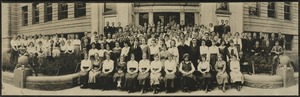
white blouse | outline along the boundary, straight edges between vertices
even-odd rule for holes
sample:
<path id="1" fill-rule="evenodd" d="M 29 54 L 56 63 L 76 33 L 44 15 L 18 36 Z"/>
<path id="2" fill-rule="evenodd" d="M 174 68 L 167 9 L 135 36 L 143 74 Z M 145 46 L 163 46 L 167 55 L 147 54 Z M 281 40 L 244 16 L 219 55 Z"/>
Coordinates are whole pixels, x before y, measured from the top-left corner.
<path id="1" fill-rule="evenodd" d="M 200 55 L 204 54 L 208 54 L 209 50 L 210 49 L 206 46 L 200 46 Z"/>
<path id="2" fill-rule="evenodd" d="M 211 46 L 210 48 L 209 46 L 209 53 L 212 54 L 219 54 L 219 47 L 215 46 Z"/>
<path id="3" fill-rule="evenodd" d="M 130 68 L 135 68 L 137 70 L 133 71 L 134 73 L 138 72 L 139 66 L 137 61 L 131 60 L 127 62 L 127 71 L 130 72 Z"/>
<path id="4" fill-rule="evenodd" d="M 36 53 L 37 50 L 36 47 L 27 47 L 27 52 L 30 53 Z"/>
<path id="5" fill-rule="evenodd" d="M 205 62 L 201 62 L 199 63 L 197 68 L 199 72 L 201 69 L 205 69 L 207 70 L 203 72 L 209 72 L 210 68 L 210 65 L 208 61 L 203 61 Z"/>
<path id="6" fill-rule="evenodd" d="M 104 57 L 104 53 L 108 51 L 105 49 L 101 49 L 99 50 L 98 51 L 99 57 Z"/>
<path id="7" fill-rule="evenodd" d="M 169 61 L 171 60 L 166 60 L 164 64 L 165 64 L 164 67 L 166 70 L 176 70 L 176 66 L 177 66 L 176 62 L 173 60 Z"/>
<path id="8" fill-rule="evenodd" d="M 81 69 L 82 71 L 85 70 L 84 67 L 88 67 L 88 70 L 92 69 L 91 68 L 91 64 L 92 66 L 91 61 L 92 60 L 85 60 L 85 59 L 81 61 Z"/>
<path id="9" fill-rule="evenodd" d="M 233 71 L 240 71 L 240 62 L 238 61 L 230 61 L 230 70 Z"/>
<path id="10" fill-rule="evenodd" d="M 74 46 L 77 45 L 81 45 L 81 40 L 77 39 L 74 39 L 76 40 L 72 40 L 74 41 L 72 42 Z"/>
<path id="11" fill-rule="evenodd" d="M 153 73 L 157 72 L 156 73 L 161 71 L 163 65 L 161 61 L 152 61 L 151 64 L 151 72 Z M 154 71 L 154 69 L 159 69 L 156 71 Z"/>
<path id="12" fill-rule="evenodd" d="M 157 46 L 152 46 L 148 47 L 150 48 L 150 54 L 152 55 L 160 53 L 159 52 L 159 46 L 155 45 Z"/>
<path id="13" fill-rule="evenodd" d="M 114 61 L 112 60 L 105 60 L 103 61 L 102 72 L 112 72 L 114 68 Z M 109 71 L 104 71 L 107 69 L 109 69 Z"/>
<path id="14" fill-rule="evenodd" d="M 145 59 L 141 60 L 140 59 L 139 65 L 140 66 L 138 66 L 140 71 L 142 71 L 143 68 L 147 68 L 146 72 L 147 71 L 150 69 L 150 61 L 148 60 L 143 60 Z"/>
<path id="15" fill-rule="evenodd" d="M 94 54 L 98 53 L 98 49 L 94 48 L 96 49 L 90 49 L 88 53 L 89 53 L 89 56 L 96 55 Z"/>

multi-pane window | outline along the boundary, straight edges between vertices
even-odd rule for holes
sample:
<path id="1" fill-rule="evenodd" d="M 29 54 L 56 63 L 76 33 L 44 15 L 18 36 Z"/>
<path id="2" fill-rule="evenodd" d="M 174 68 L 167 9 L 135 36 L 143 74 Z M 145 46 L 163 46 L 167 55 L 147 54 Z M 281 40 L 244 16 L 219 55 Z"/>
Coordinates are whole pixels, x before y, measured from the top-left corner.
<path id="1" fill-rule="evenodd" d="M 40 3 L 33 3 L 32 6 L 32 23 L 35 24 L 39 22 L 39 9 L 38 4 Z"/>
<path id="2" fill-rule="evenodd" d="M 217 10 L 220 10 L 229 11 L 229 7 L 227 2 L 220 2 L 222 3 L 217 3 Z"/>
<path id="3" fill-rule="evenodd" d="M 52 3 L 45 3 L 45 22 L 52 21 L 52 10 L 53 12 L 52 7 Z"/>
<path id="4" fill-rule="evenodd" d="M 255 16 L 259 16 L 259 3 L 257 2 L 250 2 L 249 5 L 249 15 Z"/>
<path id="5" fill-rule="evenodd" d="M 75 10 L 75 18 L 78 17 L 85 16 L 86 14 L 86 3 L 75 3 L 75 8 L 74 6 Z"/>
<path id="6" fill-rule="evenodd" d="M 58 8 L 59 9 L 58 14 L 58 19 L 60 20 L 61 19 L 68 18 L 68 4 L 66 3 L 59 3 Z"/>
<path id="7" fill-rule="evenodd" d="M 22 22 L 23 26 L 27 26 L 28 24 L 28 6 L 23 6 L 22 9 Z"/>
<path id="8" fill-rule="evenodd" d="M 291 20 L 291 2 L 284 2 L 284 19 L 289 20 Z"/>
<path id="9" fill-rule="evenodd" d="M 104 13 L 107 14 L 115 14 L 117 9 L 116 8 L 116 3 L 104 3 Z"/>
<path id="10" fill-rule="evenodd" d="M 148 13 L 139 13 L 139 25 L 145 26 L 144 25 L 144 23 L 147 23 L 148 25 Z"/>
<path id="11" fill-rule="evenodd" d="M 285 35 L 286 42 L 285 43 L 285 50 L 292 50 L 292 46 L 293 42 L 292 44 L 293 40 L 293 35 Z"/>
<path id="12" fill-rule="evenodd" d="M 276 18 L 276 11 L 275 6 L 275 2 L 268 2 L 268 17 Z"/>

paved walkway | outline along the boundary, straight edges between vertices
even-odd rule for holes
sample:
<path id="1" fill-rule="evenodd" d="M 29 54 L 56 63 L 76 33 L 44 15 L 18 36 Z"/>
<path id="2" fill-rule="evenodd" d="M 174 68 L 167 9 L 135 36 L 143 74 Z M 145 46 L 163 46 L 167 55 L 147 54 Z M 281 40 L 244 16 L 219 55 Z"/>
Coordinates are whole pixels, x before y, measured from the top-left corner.
<path id="1" fill-rule="evenodd" d="M 6 83 L 2 83 L 3 87 L 2 91 L 2 95 L 79 95 L 109 95 L 117 95 L 115 96 L 133 95 L 134 96 L 141 95 L 140 93 L 141 92 L 137 92 L 129 94 L 125 91 L 121 91 L 111 90 L 106 91 L 87 89 L 81 89 L 79 86 L 77 87 L 72 88 L 63 90 L 55 91 L 42 91 L 38 90 L 22 89 L 16 87 Z M 221 90 L 216 89 L 211 92 L 206 93 L 203 91 L 196 91 L 189 93 L 184 93 L 180 91 L 179 91 L 175 93 L 171 93 L 165 94 L 167 93 L 163 92 L 156 94 L 154 94 L 158 96 L 161 95 L 169 95 L 167 96 L 176 95 L 185 95 L 183 96 L 190 95 L 237 95 L 268 95 L 266 96 L 273 95 L 298 95 L 298 89 L 299 91 L 298 84 L 287 88 L 271 89 L 261 89 L 248 87 L 244 86 L 241 90 L 242 91 L 238 91 L 235 89 L 231 89 L 227 90 L 224 94 Z M 147 93 L 142 95 L 154 95 L 152 91 Z"/>

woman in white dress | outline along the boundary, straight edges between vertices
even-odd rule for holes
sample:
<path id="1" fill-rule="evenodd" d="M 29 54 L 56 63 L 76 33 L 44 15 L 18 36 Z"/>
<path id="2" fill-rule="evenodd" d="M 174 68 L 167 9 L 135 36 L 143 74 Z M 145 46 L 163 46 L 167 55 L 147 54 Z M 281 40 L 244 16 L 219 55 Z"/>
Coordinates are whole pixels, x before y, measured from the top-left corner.
<path id="1" fill-rule="evenodd" d="M 175 80 L 176 76 L 175 74 L 177 70 L 177 63 L 176 63 L 174 59 L 173 61 L 173 56 L 172 54 L 168 54 L 168 60 L 165 61 L 164 68 L 165 73 L 166 73 L 164 78 L 165 86 L 165 88 L 168 90 L 165 92 L 170 93 L 168 92 L 173 92 L 173 91 L 175 87 Z"/>
<path id="2" fill-rule="evenodd" d="M 222 89 L 222 91 L 225 92 L 225 86 L 228 82 L 228 75 L 226 71 L 226 62 L 222 59 L 222 55 L 218 55 L 218 61 L 217 59 L 216 63 L 215 67 L 214 67 L 217 73 L 216 75 L 216 79 L 219 86 L 219 89 L 223 88 Z"/>
<path id="3" fill-rule="evenodd" d="M 230 71 L 231 83 L 232 83 L 236 85 L 236 88 L 239 92 L 244 81 L 243 75 L 240 70 L 240 63 L 238 59 L 237 61 L 237 56 L 233 55 L 230 62 L 230 67 L 231 73 Z"/>
<path id="4" fill-rule="evenodd" d="M 81 40 L 79 38 L 78 34 L 76 34 L 75 37 L 74 41 L 73 39 L 74 50 L 75 56 L 78 61 L 80 58 L 81 44 Z"/>
<path id="5" fill-rule="evenodd" d="M 173 39 L 171 39 L 170 45 L 170 49 L 169 47 L 168 52 L 171 54 L 173 54 L 173 59 L 178 65 L 179 63 L 179 54 L 178 49 L 176 45 L 176 41 Z M 177 65 L 177 67 L 178 67 L 178 66 Z"/>
<path id="6" fill-rule="evenodd" d="M 90 69 L 91 71 L 92 65 L 91 60 L 88 59 L 88 55 L 86 55 L 88 54 L 84 55 L 84 58 L 81 62 L 80 70 L 81 70 L 79 73 L 79 80 L 78 78 L 79 82 L 80 86 L 81 84 L 81 88 L 86 88 L 88 83 L 88 77 L 90 76 L 88 76 Z"/>
<path id="7" fill-rule="evenodd" d="M 98 86 L 99 86 L 97 82 L 97 77 L 100 73 L 101 75 L 101 70 L 100 70 L 102 66 L 102 64 L 98 54 L 97 53 L 93 56 L 95 56 L 95 59 L 90 61 L 92 62 L 92 68 L 90 72 L 89 73 L 89 78 L 88 82 L 90 86 L 89 87 L 93 89 L 95 89 L 97 85 Z"/>
<path id="8" fill-rule="evenodd" d="M 133 90 L 135 90 L 137 86 L 136 87 L 137 83 L 138 70 L 139 68 L 138 63 L 139 62 L 135 61 L 135 57 L 134 54 L 131 54 L 131 60 L 127 62 L 127 73 L 125 75 L 125 86 L 127 89 L 129 94 L 130 93 L 135 91 Z"/>

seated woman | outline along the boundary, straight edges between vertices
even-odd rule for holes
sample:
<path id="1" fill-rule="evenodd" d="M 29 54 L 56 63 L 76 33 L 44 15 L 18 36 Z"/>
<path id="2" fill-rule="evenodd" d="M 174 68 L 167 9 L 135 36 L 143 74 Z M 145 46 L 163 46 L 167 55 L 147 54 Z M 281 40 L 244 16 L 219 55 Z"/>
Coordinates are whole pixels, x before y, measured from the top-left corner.
<path id="1" fill-rule="evenodd" d="M 222 89 L 222 91 L 225 92 L 225 84 L 229 83 L 228 82 L 228 76 L 225 70 L 226 70 L 226 62 L 222 59 L 222 55 L 219 55 L 218 58 L 217 63 L 216 61 L 215 69 L 217 73 L 216 76 L 217 82 L 219 86 L 219 89 L 223 88 Z"/>
<path id="2" fill-rule="evenodd" d="M 88 59 L 88 55 L 86 55 L 88 54 L 84 55 L 84 58 L 81 62 L 80 70 L 81 68 L 81 70 L 79 74 L 79 83 L 81 86 L 81 88 L 86 88 L 87 86 L 88 80 L 88 76 L 90 69 L 91 71 L 92 65 L 91 60 Z"/>
<path id="3" fill-rule="evenodd" d="M 210 69 L 211 71 L 209 61 L 205 58 L 207 57 L 203 55 L 202 57 L 201 55 L 201 60 L 198 65 L 197 68 L 200 73 L 199 80 L 201 83 L 202 81 L 201 87 L 202 85 L 202 89 L 204 89 L 206 93 L 209 92 L 210 92 L 211 86 L 211 78 Z"/>
<path id="4" fill-rule="evenodd" d="M 232 56 L 230 63 L 230 71 L 231 69 L 230 75 L 231 79 L 231 83 L 234 83 L 236 86 L 236 88 L 239 92 L 241 88 L 242 83 L 243 85 L 244 78 L 243 80 L 243 75 L 240 71 L 240 63 L 237 59 L 236 57 L 238 56 L 233 55 L 235 56 Z"/>
<path id="5" fill-rule="evenodd" d="M 109 53 L 105 53 L 105 57 L 107 58 L 103 61 L 102 69 L 102 73 L 100 75 L 100 79 L 99 77 L 100 81 L 100 84 L 102 84 L 101 87 L 103 90 L 111 89 L 112 87 L 112 76 L 114 68 L 114 61 L 110 59 L 110 55 L 112 54 Z"/>
<path id="6" fill-rule="evenodd" d="M 153 90 L 154 94 L 157 94 L 158 92 L 159 87 L 161 78 L 161 72 L 163 64 L 162 63 L 159 59 L 159 55 L 157 54 L 153 56 L 155 57 L 154 58 L 155 60 L 151 62 L 151 69 L 150 80 L 150 84 L 154 90 L 154 92 Z"/>
<path id="7" fill-rule="evenodd" d="M 138 63 L 139 62 L 135 61 L 135 57 L 134 54 L 131 54 L 131 60 L 127 62 L 127 73 L 125 75 L 125 87 L 127 88 L 128 92 L 129 93 L 134 92 L 134 89 L 136 89 L 136 83 L 137 85 L 136 80 L 136 79 L 138 75 Z"/>
<path id="8" fill-rule="evenodd" d="M 139 71 L 140 71 L 138 76 L 137 79 L 139 81 L 139 85 L 141 88 L 141 93 L 145 93 L 148 87 L 149 83 L 149 74 L 150 66 L 150 62 L 147 58 L 147 54 L 145 53 L 144 52 L 142 56 L 143 58 L 139 63 Z"/>
<path id="9" fill-rule="evenodd" d="M 195 76 L 193 74 L 195 70 L 195 68 L 191 61 L 189 61 L 189 55 L 190 54 L 186 53 L 183 55 L 184 61 L 181 62 L 179 68 L 179 70 L 182 74 L 181 80 L 181 84 L 182 88 L 181 86 L 183 92 L 190 92 L 191 88 L 195 85 Z"/>
<path id="10" fill-rule="evenodd" d="M 116 71 L 113 77 L 114 87 L 118 88 L 120 88 L 118 89 L 123 88 L 124 82 L 125 73 L 126 69 L 126 62 L 123 61 L 125 61 L 124 57 L 121 56 L 119 60 L 119 62 L 116 67 Z"/>
<path id="11" fill-rule="evenodd" d="M 166 73 L 164 78 L 165 82 L 165 88 L 167 89 L 166 93 L 173 92 L 173 91 L 175 87 L 174 81 L 176 77 L 175 72 L 176 74 L 177 69 L 176 71 L 177 67 L 176 69 L 177 65 L 176 62 L 173 58 L 173 55 L 171 54 L 168 55 L 168 60 L 165 61 L 164 69 L 165 73 Z"/>
<path id="12" fill-rule="evenodd" d="M 90 72 L 89 73 L 89 78 L 88 82 L 90 86 L 89 87 L 93 89 L 97 88 L 95 87 L 100 85 L 99 84 L 99 82 L 96 86 L 97 81 L 97 77 L 100 73 L 101 75 L 101 70 L 100 70 L 102 66 L 101 61 L 99 58 L 99 56 L 97 53 L 94 55 L 95 59 L 93 60 L 92 61 L 92 68 Z"/>

